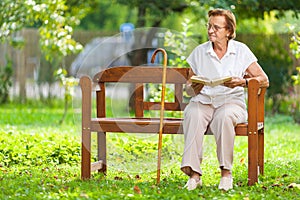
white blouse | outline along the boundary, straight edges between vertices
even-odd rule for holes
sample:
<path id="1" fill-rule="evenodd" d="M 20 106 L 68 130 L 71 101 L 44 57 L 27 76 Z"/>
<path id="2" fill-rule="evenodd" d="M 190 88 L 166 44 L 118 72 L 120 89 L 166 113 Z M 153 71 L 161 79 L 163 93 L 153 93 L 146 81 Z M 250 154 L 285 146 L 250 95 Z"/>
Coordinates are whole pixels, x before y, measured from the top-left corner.
<path id="1" fill-rule="evenodd" d="M 256 57 L 246 45 L 240 42 L 233 40 L 228 40 L 228 46 L 227 51 L 223 57 L 220 60 L 214 51 L 212 43 L 213 42 L 209 41 L 201 44 L 194 49 L 187 59 L 187 61 L 193 71 L 196 75 L 205 77 L 209 79 L 213 79 L 222 77 L 226 76 L 230 76 L 243 78 L 246 70 L 252 63 L 257 61 Z M 196 102 L 200 102 L 204 104 L 210 104 L 216 108 L 226 103 L 230 102 L 234 102 L 239 104 L 245 106 L 244 88 L 242 87 L 229 88 L 222 85 L 213 87 L 207 86 L 203 87 L 199 94 L 191 98 L 191 101 Z"/>

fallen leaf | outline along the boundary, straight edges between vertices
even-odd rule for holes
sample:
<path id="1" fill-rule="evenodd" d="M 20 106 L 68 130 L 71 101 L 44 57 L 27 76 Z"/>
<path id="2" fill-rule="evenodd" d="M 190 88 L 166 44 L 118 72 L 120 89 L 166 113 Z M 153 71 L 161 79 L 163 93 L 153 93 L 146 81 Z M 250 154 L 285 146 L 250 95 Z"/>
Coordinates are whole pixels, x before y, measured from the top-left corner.
<path id="1" fill-rule="evenodd" d="M 241 164 L 244 164 L 245 162 L 245 158 L 241 158 L 240 161 Z"/>
<path id="2" fill-rule="evenodd" d="M 241 187 L 243 186 L 243 182 L 242 181 L 238 181 L 237 184 L 240 188 Z"/>
<path id="3" fill-rule="evenodd" d="M 282 186 L 282 184 L 276 183 L 271 186 L 273 187 L 278 187 Z"/>
<path id="4" fill-rule="evenodd" d="M 262 189 L 267 190 L 268 188 L 266 186 L 262 186 Z"/>
<path id="5" fill-rule="evenodd" d="M 142 193 L 139 187 L 135 185 L 134 188 L 134 192 L 138 194 L 141 194 Z"/>
<path id="6" fill-rule="evenodd" d="M 135 178 L 135 179 L 140 180 L 141 179 L 140 175 L 136 175 Z"/>
<path id="7" fill-rule="evenodd" d="M 89 196 L 87 194 L 83 193 L 82 194 L 81 192 L 80 197 L 87 198 L 88 200 Z"/>
<path id="8" fill-rule="evenodd" d="M 114 180 L 123 180 L 123 178 L 121 177 L 116 176 L 115 175 Z"/>

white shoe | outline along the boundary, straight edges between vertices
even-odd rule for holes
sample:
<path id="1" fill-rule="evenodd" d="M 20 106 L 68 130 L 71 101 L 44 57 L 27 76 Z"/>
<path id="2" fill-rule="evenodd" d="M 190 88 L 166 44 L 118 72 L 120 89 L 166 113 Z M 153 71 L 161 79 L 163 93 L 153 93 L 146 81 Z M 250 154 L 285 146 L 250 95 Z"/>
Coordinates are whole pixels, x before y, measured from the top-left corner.
<path id="1" fill-rule="evenodd" d="M 228 191 L 228 190 L 233 188 L 233 181 L 232 177 L 222 177 L 220 181 L 219 187 L 217 187 L 221 190 L 223 190 Z"/>
<path id="2" fill-rule="evenodd" d="M 186 187 L 189 191 L 192 190 L 197 189 L 195 188 L 200 187 L 202 186 L 202 182 L 201 178 L 198 182 L 193 178 L 189 178 L 189 179 L 184 187 L 185 189 Z"/>

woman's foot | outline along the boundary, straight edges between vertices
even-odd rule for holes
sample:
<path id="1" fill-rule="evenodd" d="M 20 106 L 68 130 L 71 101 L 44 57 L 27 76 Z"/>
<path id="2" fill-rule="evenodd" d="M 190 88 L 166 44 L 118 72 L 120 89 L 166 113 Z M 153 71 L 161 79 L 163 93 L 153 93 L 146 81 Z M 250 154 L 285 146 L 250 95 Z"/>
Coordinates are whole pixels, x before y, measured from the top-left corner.
<path id="1" fill-rule="evenodd" d="M 217 187 L 221 190 L 223 190 L 227 191 L 233 188 L 233 181 L 232 177 L 222 177 L 220 181 L 219 187 Z"/>
<path id="2" fill-rule="evenodd" d="M 230 170 L 222 169 L 221 171 L 221 175 L 222 177 L 220 181 L 219 187 L 218 187 L 221 191 L 221 189 L 227 191 L 228 191 L 228 190 L 233 188 L 233 182 L 232 175 Z"/>
<path id="3" fill-rule="evenodd" d="M 201 187 L 202 185 L 202 181 L 199 174 L 195 172 L 193 172 L 188 181 L 184 187 L 185 188 L 187 188 L 189 190 L 193 190 L 197 188 L 197 187 Z"/>
<path id="4" fill-rule="evenodd" d="M 202 180 L 200 179 L 197 180 L 191 177 L 190 179 L 189 177 L 189 179 L 184 187 L 185 188 L 186 188 L 190 191 L 196 189 L 197 187 L 201 187 L 202 185 Z"/>

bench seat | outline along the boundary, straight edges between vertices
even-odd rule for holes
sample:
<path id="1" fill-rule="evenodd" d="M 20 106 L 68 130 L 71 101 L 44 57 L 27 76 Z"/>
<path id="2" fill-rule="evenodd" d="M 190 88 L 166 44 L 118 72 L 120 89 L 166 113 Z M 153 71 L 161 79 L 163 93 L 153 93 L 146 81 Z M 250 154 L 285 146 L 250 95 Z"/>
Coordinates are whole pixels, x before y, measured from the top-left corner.
<path id="1" fill-rule="evenodd" d="M 158 118 L 93 118 L 91 121 L 91 131 L 102 132 L 117 132 L 136 133 L 158 133 L 159 129 L 160 119 Z M 183 134 L 182 124 L 183 118 L 165 118 L 163 122 L 164 126 L 163 127 L 163 134 Z M 236 135 L 239 136 L 248 136 L 247 128 L 249 123 L 240 123 L 235 127 Z M 258 130 L 261 130 L 263 127 L 263 123 L 258 121 Z M 207 132 L 206 135 L 212 135 L 212 133 Z"/>

